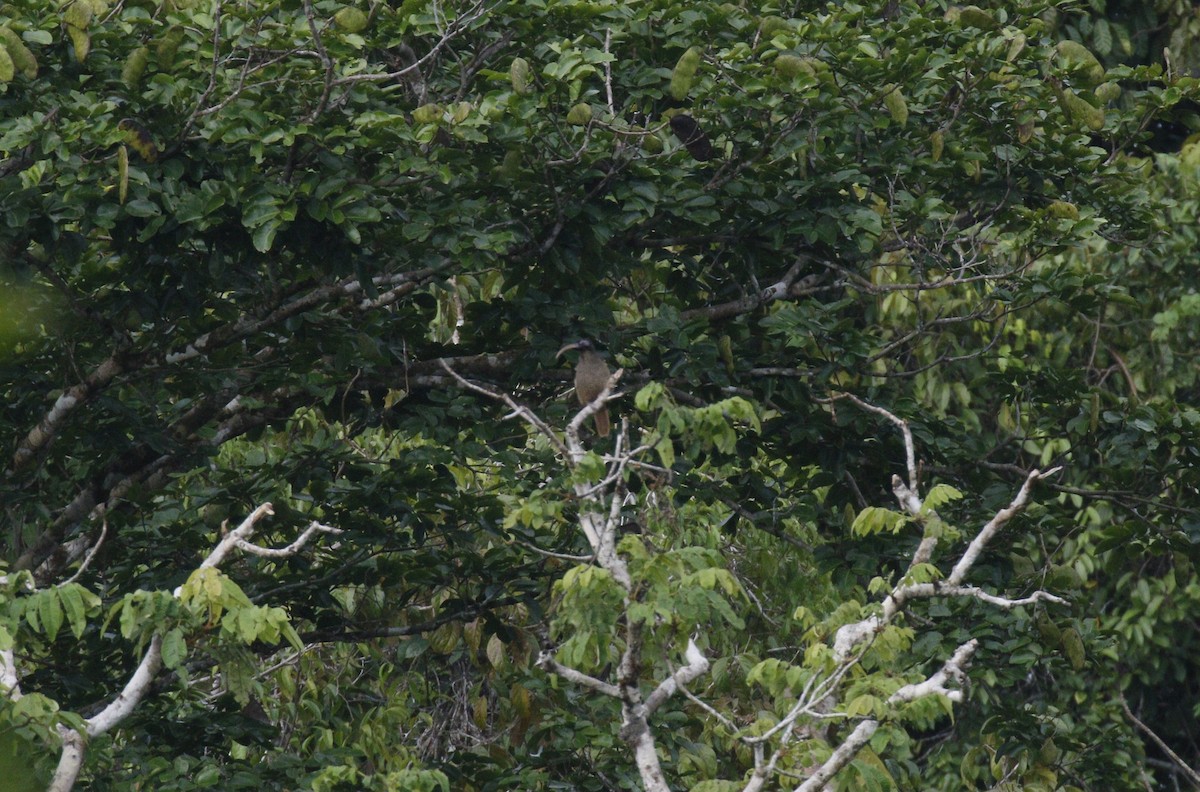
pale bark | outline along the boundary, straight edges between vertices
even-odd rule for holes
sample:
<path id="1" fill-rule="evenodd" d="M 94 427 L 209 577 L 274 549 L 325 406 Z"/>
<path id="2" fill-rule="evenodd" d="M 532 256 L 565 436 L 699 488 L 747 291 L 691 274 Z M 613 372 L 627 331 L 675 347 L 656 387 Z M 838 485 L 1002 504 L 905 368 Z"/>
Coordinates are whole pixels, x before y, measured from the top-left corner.
<path id="1" fill-rule="evenodd" d="M 119 694 L 100 711 L 86 720 L 83 733 L 60 724 L 57 728 L 62 744 L 58 764 L 47 792 L 69 792 L 74 786 L 85 759 L 87 740 L 110 731 L 134 712 L 146 695 L 162 666 L 162 635 L 156 633 L 151 638 L 141 661 Z M 265 548 L 249 543 L 257 522 L 265 516 L 273 513 L 271 504 L 267 503 L 258 507 L 236 528 L 225 535 L 197 568 L 219 567 L 235 548 L 250 554 L 268 557 L 281 557 L 295 554 L 317 533 L 338 534 L 340 530 L 315 522 L 311 523 L 294 542 L 284 548 Z M 20 676 L 12 651 L 0 652 L 0 682 L 4 687 L 3 695 L 13 702 L 21 698 Z M 182 590 L 182 585 L 174 590 L 173 595 L 178 598 Z"/>

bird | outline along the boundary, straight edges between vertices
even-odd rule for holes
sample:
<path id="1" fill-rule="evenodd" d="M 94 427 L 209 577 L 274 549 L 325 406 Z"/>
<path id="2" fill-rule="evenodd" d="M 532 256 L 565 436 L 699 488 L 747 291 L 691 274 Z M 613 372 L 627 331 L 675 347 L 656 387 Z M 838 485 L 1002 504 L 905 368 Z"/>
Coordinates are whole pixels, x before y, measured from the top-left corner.
<path id="1" fill-rule="evenodd" d="M 594 345 L 590 340 L 585 339 L 563 346 L 556 355 L 556 359 L 561 358 L 564 353 L 573 349 L 581 352 L 575 368 L 575 391 L 580 404 L 587 405 L 597 398 L 608 383 L 610 376 L 608 367 Z M 597 436 L 606 437 L 610 431 L 610 418 L 607 406 L 602 406 L 594 415 Z"/>
<path id="2" fill-rule="evenodd" d="M 714 159 L 716 154 L 708 137 L 701 128 L 698 122 L 691 115 L 680 113 L 671 117 L 669 123 L 673 133 L 677 136 L 694 159 L 704 162 Z"/>

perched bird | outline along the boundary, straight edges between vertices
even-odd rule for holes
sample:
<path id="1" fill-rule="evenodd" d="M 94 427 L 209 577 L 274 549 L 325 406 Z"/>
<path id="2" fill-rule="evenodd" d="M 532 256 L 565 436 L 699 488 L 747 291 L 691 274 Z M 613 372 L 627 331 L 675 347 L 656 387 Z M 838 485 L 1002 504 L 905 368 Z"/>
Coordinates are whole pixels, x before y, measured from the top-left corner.
<path id="1" fill-rule="evenodd" d="M 680 113 L 673 116 L 669 122 L 672 131 L 679 139 L 695 160 L 703 162 L 714 159 L 716 154 L 708 137 L 701 128 L 698 122 L 691 115 Z"/>
<path id="2" fill-rule="evenodd" d="M 575 389 L 580 405 L 588 405 L 598 396 L 607 384 L 610 376 L 609 369 L 591 341 L 585 339 L 566 345 L 558 351 L 556 358 L 560 358 L 565 352 L 573 349 L 581 352 L 575 368 Z M 610 429 L 610 418 L 607 406 L 603 406 L 594 415 L 597 436 L 608 436 Z"/>

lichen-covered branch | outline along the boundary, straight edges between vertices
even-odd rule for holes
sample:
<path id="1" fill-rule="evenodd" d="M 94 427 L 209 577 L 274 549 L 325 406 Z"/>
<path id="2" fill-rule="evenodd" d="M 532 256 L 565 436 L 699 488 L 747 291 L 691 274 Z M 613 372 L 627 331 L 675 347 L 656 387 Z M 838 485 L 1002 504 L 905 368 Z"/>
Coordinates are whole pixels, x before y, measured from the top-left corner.
<path id="1" fill-rule="evenodd" d="M 1012 598 L 994 594 L 963 582 L 994 535 L 1029 503 L 1033 485 L 1042 478 L 1057 472 L 1057 468 L 1046 472 L 1032 471 L 1009 505 L 998 511 L 971 540 L 946 580 L 915 583 L 903 578 L 884 599 L 880 611 L 836 630 L 832 646 L 835 669 L 810 679 L 786 716 L 763 734 L 743 737 L 743 741 L 755 749 L 755 769 L 743 789 L 747 792 L 762 791 L 776 772 L 777 764 L 794 738 L 799 717 L 828 718 L 844 676 L 859 663 L 875 637 L 894 621 L 914 599 L 941 597 L 971 598 L 1005 610 L 1042 602 L 1062 604 L 1065 600 L 1042 590 L 1024 597 Z M 962 643 L 940 669 L 923 680 L 903 686 L 889 697 L 886 703 L 895 706 L 932 695 L 943 695 L 953 702 L 962 701 L 961 686 L 978 641 L 972 640 Z M 826 402 L 831 404 L 844 399 L 895 424 L 904 436 L 908 481 L 894 474 L 891 487 L 901 507 L 920 523 L 929 519 L 920 493 L 914 441 L 907 422 L 891 412 L 850 394 L 838 393 Z M 817 768 L 795 789 L 805 792 L 820 790 L 865 747 L 880 725 L 876 718 L 864 719 L 837 744 L 829 758 Z M 908 567 L 910 572 L 920 564 L 930 563 L 938 541 L 927 534 L 918 545 Z M 769 754 L 764 749 L 768 741 L 776 746 Z"/>
<path id="2" fill-rule="evenodd" d="M 558 662 L 549 651 L 541 654 L 537 665 L 569 682 L 620 701 L 622 711 L 621 738 L 630 746 L 645 792 L 671 792 L 659 760 L 649 718 L 669 698 L 708 670 L 710 663 L 692 639 L 684 651 L 685 664 L 659 682 L 647 698 L 642 697 L 641 682 L 645 623 L 627 616 L 634 601 L 634 584 L 626 561 L 616 551 L 617 531 L 621 521 L 623 473 L 647 447 L 630 444 L 628 422 L 622 422 L 612 453 L 604 455 L 605 471 L 597 480 L 574 483 L 580 529 L 594 552 L 593 563 L 606 570 L 624 593 L 625 624 L 624 647 L 616 670 L 617 684 L 609 683 Z M 512 417 L 520 417 L 540 433 L 548 437 L 569 468 L 577 468 L 589 452 L 581 437 L 581 427 L 605 404 L 620 395 L 614 391 L 624 371 L 613 373 L 600 393 L 571 418 L 562 441 L 539 416 L 507 395 L 466 380 L 444 362 L 442 367 L 465 388 L 503 402 L 512 408 Z"/>
<path id="3" fill-rule="evenodd" d="M 152 637 L 140 662 L 121 691 L 101 710 L 85 720 L 84 734 L 60 724 L 57 730 L 62 741 L 60 759 L 47 792 L 68 792 L 73 788 L 84 760 L 86 740 L 106 733 L 118 725 L 134 712 L 146 695 L 162 666 L 162 635 L 157 633 Z M 219 567 L 235 548 L 256 554 L 277 557 L 294 555 L 317 533 L 338 534 L 339 529 L 314 522 L 290 545 L 281 549 L 262 548 L 248 543 L 257 523 L 264 517 L 273 513 L 271 503 L 264 503 L 247 516 L 237 528 L 225 535 L 197 568 Z M 0 653 L 0 681 L 5 687 L 4 695 L 13 702 L 21 697 L 20 676 L 11 651 Z M 183 590 L 181 585 L 172 594 L 178 598 Z"/>
<path id="4" fill-rule="evenodd" d="M 921 682 L 904 686 L 891 695 L 887 701 L 892 705 L 907 703 L 929 695 L 943 695 L 955 702 L 961 701 L 962 693 L 960 688 L 946 686 L 949 681 L 961 686 L 966 674 L 966 667 L 977 646 L 977 641 L 971 640 L 961 645 L 939 670 Z M 797 792 L 819 792 L 842 769 L 851 762 L 861 749 L 868 743 L 879 727 L 879 720 L 867 719 L 860 722 L 855 728 L 837 747 L 829 758 L 801 784 L 795 788 Z"/>

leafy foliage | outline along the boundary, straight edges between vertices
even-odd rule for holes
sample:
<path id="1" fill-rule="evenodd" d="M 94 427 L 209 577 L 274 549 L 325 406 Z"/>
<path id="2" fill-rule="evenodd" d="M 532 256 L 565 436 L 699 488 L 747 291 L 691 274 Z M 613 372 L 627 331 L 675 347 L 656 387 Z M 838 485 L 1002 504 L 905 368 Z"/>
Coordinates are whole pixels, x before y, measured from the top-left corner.
<path id="1" fill-rule="evenodd" d="M 654 715 L 659 753 L 673 783 L 730 790 L 755 764 L 743 736 L 765 734 L 787 716 L 789 699 L 833 667 L 837 630 L 877 614 L 898 584 L 933 585 L 1034 468 L 1064 467 L 990 545 L 968 582 L 1016 597 L 1047 589 L 1072 603 L 999 609 L 971 600 L 929 597 L 880 630 L 849 677 L 836 724 L 812 718 L 779 769 L 802 775 L 826 760 L 856 722 L 877 717 L 881 728 L 836 782 L 842 789 L 1131 788 L 1159 776 L 1122 701 L 1186 756 L 1196 652 L 1188 629 L 1195 600 L 1196 299 L 1191 285 L 1200 148 L 1147 156 L 1148 124 L 1195 99 L 1190 22 L 1173 27 L 1173 71 L 1143 49 L 1151 7 L 958 6 L 909 2 L 826 5 L 761 2 L 231 2 L 70 0 L 0 7 L 0 207 L 0 409 L 8 432 L 0 651 L 16 651 L 23 695 L 0 708 L 4 775 L 51 773 L 61 734 L 119 694 L 146 648 L 158 640 L 167 673 L 129 719 L 89 742 L 83 779 L 93 788 L 613 789 L 638 785 L 614 703 L 545 673 L 534 661 L 552 647 L 559 662 L 602 677 L 626 648 L 629 622 L 647 625 L 643 684 L 671 674 L 693 634 L 713 665 L 690 690 L 729 718 L 725 724 L 679 696 Z M 632 598 L 588 555 L 577 492 L 604 475 L 611 447 L 589 440 L 593 454 L 570 471 L 547 439 L 458 382 L 440 365 L 508 394 L 560 429 L 572 404 L 553 351 L 583 334 L 605 347 L 629 394 L 611 406 L 646 452 L 621 473 Z M 199 566 L 225 534 L 266 500 L 276 506 L 254 543 L 283 548 L 313 520 L 341 529 L 286 555 L 231 555 L 220 568 Z M 890 423 L 835 398 L 848 391 L 907 419 L 918 446 L 925 510 L 894 509 L 891 478 L 906 469 L 906 449 Z M 979 641 L 965 700 L 888 701 L 973 638 Z M 907 567 L 923 538 L 940 542 L 935 558 Z M 1184 20 L 1176 4 L 1158 4 L 1162 20 Z"/>

